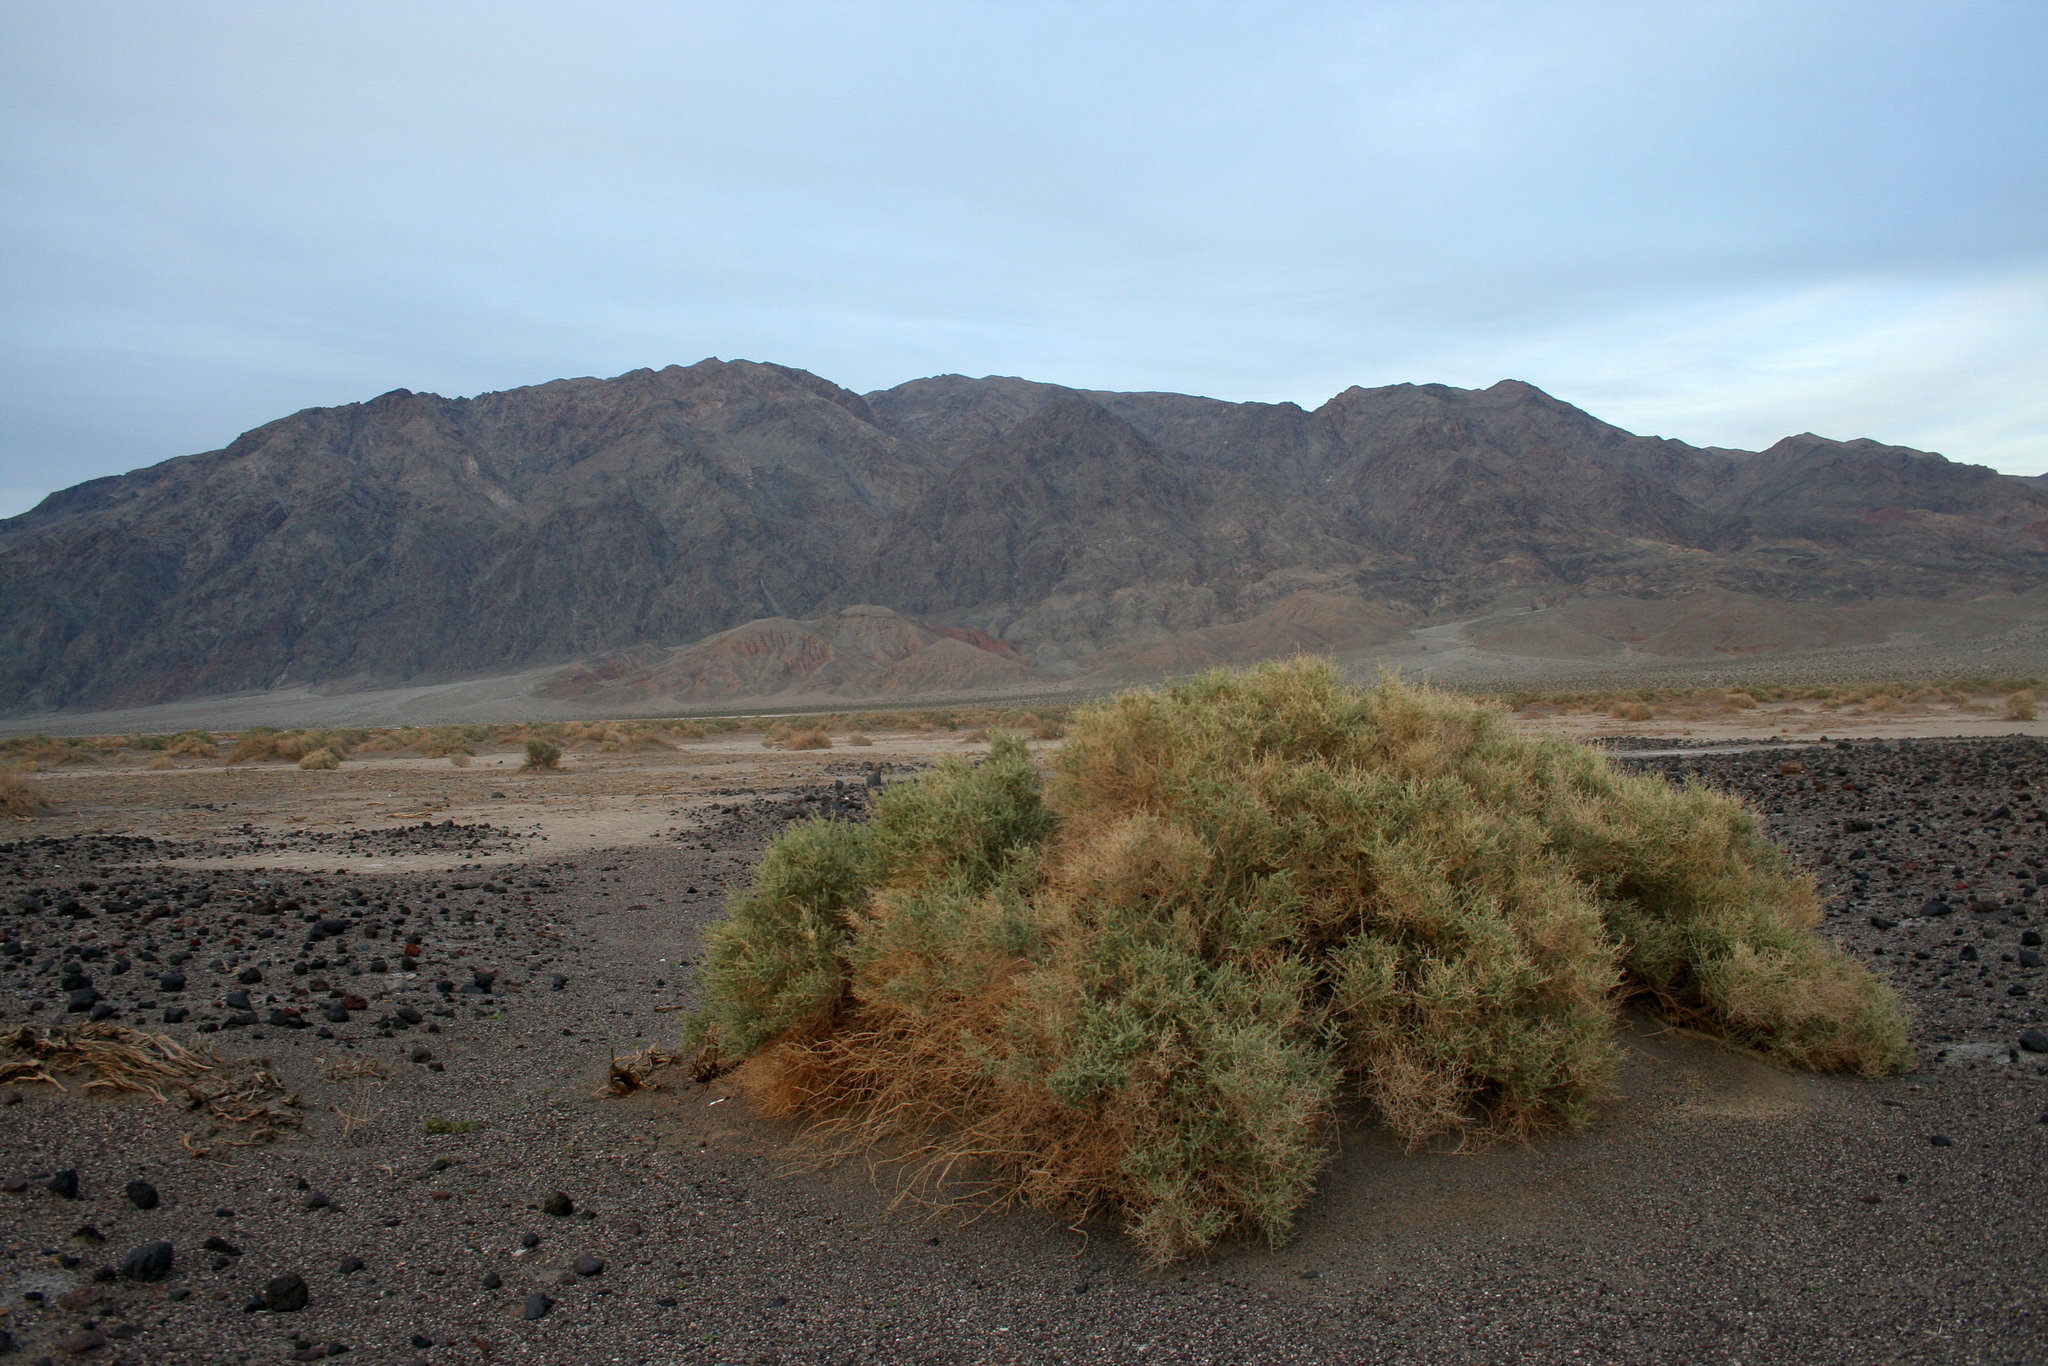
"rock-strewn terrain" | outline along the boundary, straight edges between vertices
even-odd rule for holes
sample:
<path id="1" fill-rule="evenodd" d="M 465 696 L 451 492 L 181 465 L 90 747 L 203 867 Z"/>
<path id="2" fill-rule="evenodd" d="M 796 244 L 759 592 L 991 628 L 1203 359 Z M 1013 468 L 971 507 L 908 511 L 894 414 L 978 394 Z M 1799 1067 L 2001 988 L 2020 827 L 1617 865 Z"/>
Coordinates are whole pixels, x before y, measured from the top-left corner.
<path id="1" fill-rule="evenodd" d="M 889 663 L 836 684 L 841 694 L 986 686 L 1007 653 L 1063 676 L 1137 667 L 1100 655 L 1284 649 L 1285 629 L 1179 644 L 1196 633 L 1256 620 L 1308 591 L 1392 621 L 1580 600 L 1699 599 L 1736 628 L 1712 648 L 1739 652 L 1811 635 L 1776 605 L 1910 602 L 1994 598 L 2044 583 L 2048 488 L 1904 448 L 1800 435 L 1754 455 L 1632 435 L 1516 381 L 1477 391 L 1422 384 L 1346 390 L 1314 410 L 1171 395 L 1085 392 L 1016 380 L 937 377 L 862 396 L 785 366 L 712 361 L 454 399 L 399 390 L 362 404 L 304 411 L 249 432 L 224 449 L 77 486 L 0 525 L 0 713 L 123 705 L 290 685 L 385 686 L 587 661 L 615 680 L 655 662 L 640 656 L 768 619 L 812 623 L 859 604 L 887 607 L 919 629 L 1002 643 L 986 660 L 951 648 L 888 681 Z M 699 696 L 725 696 L 734 671 L 715 663 Z M 1570 628 L 1594 640 L 1640 638 L 1593 622 Z M 782 683 L 806 681 L 800 648 Z"/>
<path id="2" fill-rule="evenodd" d="M 1784 1073 L 1646 1023 L 1629 1032 L 1622 1084 L 1588 1132 L 1470 1154 L 1406 1153 L 1370 1129 L 1349 1133 L 1293 1241 L 1148 1272 L 1114 1231 L 1009 1213 L 973 1221 L 888 1209 L 892 1176 L 857 1163 L 820 1173 L 791 1166 L 778 1132 L 724 1091 L 657 1072 L 668 1090 L 595 1100 L 610 1058 L 673 1034 L 664 1007 L 689 1002 L 697 938 L 772 833 L 814 812 L 859 817 L 863 764 L 840 750 L 658 772 L 674 758 L 589 760 L 587 772 L 524 778 L 488 770 L 242 771 L 69 777 L 75 813 L 0 848 L 0 1030 L 104 1018 L 269 1063 L 304 1121 L 274 1142 L 232 1146 L 247 1130 L 180 1103 L 18 1082 L 0 1088 L 0 1321 L 22 1356 L 156 1364 L 342 1359 L 371 1362 L 1306 1362 L 1693 1361 L 2038 1363 L 2048 1352 L 2041 1168 L 2048 1155 L 2048 1051 L 2041 947 L 2048 744 L 2029 738 L 1757 745 L 1735 752 L 1617 741 L 1643 765 L 1743 792 L 1829 892 L 1825 931 L 1893 976 L 1918 1018 L 1919 1070 L 1881 1083 Z M 308 832 L 290 818 L 331 819 L 345 785 L 456 801 L 454 818 Z M 630 801 L 667 817 L 632 845 L 572 847 L 561 806 L 649 788 Z M 125 1273 L 133 1252 L 170 1245 L 162 1280 Z"/>

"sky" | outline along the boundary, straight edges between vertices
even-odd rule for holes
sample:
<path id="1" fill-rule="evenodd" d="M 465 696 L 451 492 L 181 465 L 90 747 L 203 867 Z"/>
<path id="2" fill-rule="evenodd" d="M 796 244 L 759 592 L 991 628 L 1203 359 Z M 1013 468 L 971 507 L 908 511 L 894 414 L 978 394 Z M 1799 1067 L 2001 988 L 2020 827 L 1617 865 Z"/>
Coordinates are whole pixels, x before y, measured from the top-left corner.
<path id="1" fill-rule="evenodd" d="M 1352 384 L 1528 382 L 1633 431 L 1754 449 L 1797 431 L 1898 442 L 2019 474 L 2048 469 L 2048 4 L 1903 0 L 1629 3 L 828 3 L 205 3 L 0 0 L 0 517 L 76 482 L 227 444 L 242 431 L 304 407 L 359 401 L 396 387 L 458 395 L 721 356 L 793 364 L 861 392 L 936 373 L 1007 374 L 1094 388 L 1167 390 L 1314 406 Z"/>

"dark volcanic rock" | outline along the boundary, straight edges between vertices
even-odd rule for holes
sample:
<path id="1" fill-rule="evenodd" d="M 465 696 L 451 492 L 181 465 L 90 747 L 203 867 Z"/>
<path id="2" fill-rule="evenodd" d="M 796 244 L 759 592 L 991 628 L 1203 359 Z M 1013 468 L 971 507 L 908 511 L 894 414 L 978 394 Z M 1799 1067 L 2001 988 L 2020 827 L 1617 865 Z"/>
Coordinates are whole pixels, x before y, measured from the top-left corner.
<path id="1" fill-rule="evenodd" d="M 302 1277 L 295 1273 L 286 1273 L 272 1279 L 265 1284 L 260 1296 L 262 1307 L 273 1312 L 295 1312 L 305 1308 L 309 1299 L 308 1287 Z"/>
<path id="2" fill-rule="evenodd" d="M 157 1241 L 135 1248 L 124 1260 L 120 1272 L 128 1279 L 141 1282 L 156 1282 L 168 1278 L 173 1268 L 174 1252 L 172 1244 L 167 1241 Z"/>

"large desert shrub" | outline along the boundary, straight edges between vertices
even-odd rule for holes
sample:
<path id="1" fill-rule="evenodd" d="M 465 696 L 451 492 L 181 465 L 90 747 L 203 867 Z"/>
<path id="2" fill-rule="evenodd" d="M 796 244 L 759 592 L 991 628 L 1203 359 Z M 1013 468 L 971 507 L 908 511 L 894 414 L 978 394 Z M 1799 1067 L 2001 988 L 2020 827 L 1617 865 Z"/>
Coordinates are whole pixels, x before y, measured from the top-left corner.
<path id="1" fill-rule="evenodd" d="M 2038 712 L 2036 695 L 2030 690 L 2019 690 L 2006 696 L 2003 703 L 2004 714 L 2007 719 L 2024 721 L 2036 719 Z"/>
<path id="2" fill-rule="evenodd" d="M 301 770 L 332 770 L 338 768 L 341 761 L 339 756 L 331 749 L 323 747 L 307 751 L 296 763 Z"/>
<path id="3" fill-rule="evenodd" d="M 536 738 L 525 741 L 525 761 L 523 767 L 529 770 L 551 770 L 559 768 L 561 753 L 559 746 L 552 741 Z"/>
<path id="4" fill-rule="evenodd" d="M 1234 1233 L 1284 1237 L 1346 1113 L 1373 1117 L 1409 1141 L 1527 1135 L 1583 1122 L 1613 1071 L 1617 1005 L 1634 996 L 1662 1015 L 1790 1065 L 1881 1075 L 1908 1062 L 1905 1022 L 1889 988 L 1814 934 L 1815 890 L 1731 798 L 1617 773 L 1585 746 L 1519 738 L 1495 710 L 1386 679 L 1368 690 L 1343 685 L 1325 664 L 1293 662 L 1130 694 L 1076 713 L 1042 787 L 1021 737 L 1000 734 L 979 768 L 957 758 L 882 795 L 871 824 L 810 822 L 770 846 L 751 890 L 708 935 L 704 1008 L 689 1028 L 714 1059 L 748 1060 L 740 1075 L 759 1104 L 849 1145 L 892 1138 L 943 1174 L 972 1159 L 1003 1194 L 1047 1206 L 1114 1211 L 1156 1258 L 1179 1256 Z"/>

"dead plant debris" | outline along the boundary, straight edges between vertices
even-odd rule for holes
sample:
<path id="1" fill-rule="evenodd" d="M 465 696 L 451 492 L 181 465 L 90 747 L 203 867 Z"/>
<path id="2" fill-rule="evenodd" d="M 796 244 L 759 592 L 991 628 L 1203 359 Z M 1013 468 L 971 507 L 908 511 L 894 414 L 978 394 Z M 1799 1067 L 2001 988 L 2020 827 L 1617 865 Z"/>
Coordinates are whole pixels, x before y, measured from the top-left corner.
<path id="1" fill-rule="evenodd" d="M 103 1089 L 145 1094 L 162 1103 L 175 1101 L 215 1122 L 205 1137 L 234 1147 L 269 1142 L 303 1127 L 300 1098 L 270 1070 L 266 1059 L 225 1060 L 207 1050 L 187 1047 L 168 1037 L 101 1020 L 54 1032 L 26 1024 L 0 1035 L 0 1083 L 44 1082 L 67 1090 L 59 1074 L 85 1073 L 82 1090 Z M 188 1133 L 183 1140 L 188 1151 L 207 1156 Z M 220 1137 L 232 1131 L 241 1137 Z"/>

